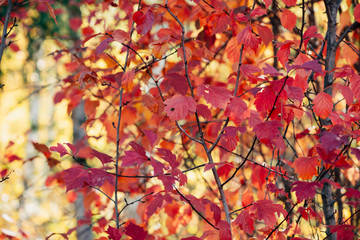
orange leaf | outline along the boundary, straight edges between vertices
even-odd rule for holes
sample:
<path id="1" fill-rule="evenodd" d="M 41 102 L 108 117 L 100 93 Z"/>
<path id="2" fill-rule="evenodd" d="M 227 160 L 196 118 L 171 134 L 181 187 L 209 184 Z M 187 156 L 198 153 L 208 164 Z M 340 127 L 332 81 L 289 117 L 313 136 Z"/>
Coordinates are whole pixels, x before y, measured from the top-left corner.
<path id="1" fill-rule="evenodd" d="M 331 112 L 333 107 L 332 99 L 331 96 L 323 92 L 322 92 L 318 94 L 313 101 L 314 107 L 313 105 L 313 109 L 316 115 L 323 119 L 327 118 Z"/>
<path id="2" fill-rule="evenodd" d="M 299 176 L 302 180 L 311 180 L 311 178 L 317 174 L 317 169 L 315 168 L 320 166 L 320 162 L 319 162 L 317 157 L 299 157 L 301 158 L 297 158 L 292 165 L 292 166 L 295 170 L 295 171 Z"/>
<path id="3" fill-rule="evenodd" d="M 54 20 L 57 26 L 57 24 L 56 16 L 54 10 L 49 3 L 45 1 L 40 1 L 45 4 L 46 4 L 48 9 L 49 13 Z"/>
<path id="4" fill-rule="evenodd" d="M 296 15 L 289 10 L 285 9 L 282 9 L 282 12 L 280 16 L 281 23 L 285 29 L 291 30 L 295 27 L 297 18 Z"/>

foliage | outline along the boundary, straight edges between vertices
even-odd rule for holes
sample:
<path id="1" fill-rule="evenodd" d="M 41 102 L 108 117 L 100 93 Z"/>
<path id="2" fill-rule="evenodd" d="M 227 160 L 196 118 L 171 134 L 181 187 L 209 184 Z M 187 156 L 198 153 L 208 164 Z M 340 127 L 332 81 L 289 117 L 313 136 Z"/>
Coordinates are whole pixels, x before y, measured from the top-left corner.
<path id="1" fill-rule="evenodd" d="M 71 18 L 68 22 L 71 29 L 81 35 L 80 41 L 70 48 L 62 46 L 51 55 L 60 63 L 63 58 L 67 76 L 62 80 L 54 97 L 55 105 L 67 100 L 68 115 L 83 101 L 87 120 L 83 125 L 88 143 L 57 143 L 49 147 L 40 143 L 33 143 L 34 147 L 45 156 L 52 171 L 47 181 L 48 186 L 60 185 L 69 195 L 83 193 L 86 218 L 61 236 L 67 238 L 82 225 L 90 225 L 96 239 L 256 239 L 336 239 L 352 239 L 359 234 L 359 169 L 360 151 L 358 147 L 360 122 L 359 99 L 359 17 L 360 6 L 350 1 L 343 2 L 319 1 L 268 0 L 251 2 L 210 0 L 124 1 L 100 1 L 88 0 L 82 2 L 68 1 L 70 5 L 81 6 L 83 18 Z M 47 12 L 60 30 L 65 23 L 60 21 L 62 15 L 51 2 L 33 1 L 40 6 L 45 5 Z M 70 168 L 64 169 L 60 162 L 67 158 L 75 161 Z M 132 205 L 136 205 L 136 213 L 127 213 Z M 8 161 L 17 161 L 16 157 L 7 156 Z M 111 217 L 106 213 L 111 207 Z M 1 176 L 5 180 L 6 171 Z"/>

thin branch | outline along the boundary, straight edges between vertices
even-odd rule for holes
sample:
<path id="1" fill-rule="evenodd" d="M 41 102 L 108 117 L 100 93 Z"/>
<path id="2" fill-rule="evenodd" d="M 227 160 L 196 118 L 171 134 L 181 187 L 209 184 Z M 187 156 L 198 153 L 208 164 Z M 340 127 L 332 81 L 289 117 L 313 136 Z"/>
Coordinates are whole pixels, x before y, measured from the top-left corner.
<path id="1" fill-rule="evenodd" d="M 115 170 L 115 174 L 118 175 L 119 173 L 119 168 L 120 150 L 120 126 L 122 113 L 122 109 L 123 105 L 122 101 L 124 89 L 121 87 L 119 98 L 119 111 L 116 129 L 116 155 Z M 116 223 L 116 227 L 120 229 L 120 224 L 118 204 L 118 193 L 117 195 L 119 181 L 118 183 L 118 179 L 116 176 L 115 181 L 115 207 Z M 123 68 L 123 69 L 125 73 L 127 67 L 130 50 L 131 49 L 127 48 L 124 67 Z M 129 45 L 131 45 L 132 37 L 132 35 L 134 31 L 134 21 L 132 21 L 132 28 L 131 26 Z M 141 6 L 141 0 L 139 0 L 138 6 L 138 10 L 140 10 Z"/>
<path id="2" fill-rule="evenodd" d="M 219 230 L 220 229 L 216 227 L 206 218 L 205 218 L 201 212 L 199 212 L 191 202 L 191 201 L 184 196 L 176 187 L 174 187 L 177 192 L 191 207 L 199 216 L 203 219 L 211 226 L 215 229 Z"/>
<path id="3" fill-rule="evenodd" d="M 272 230 L 266 238 L 267 239 L 269 239 L 274 232 L 282 225 L 282 223 L 286 221 L 293 210 L 297 205 L 296 203 L 290 210 L 285 218 Z"/>
<path id="4" fill-rule="evenodd" d="M 6 38 L 8 34 L 8 32 L 7 30 L 9 22 L 10 16 L 12 9 L 12 0 L 8 0 L 8 3 L 5 18 L 4 24 L 3 31 L 1 39 L 0 50 L 0 67 L 1 65 L 1 61 L 3 56 L 3 52 L 6 46 Z"/>
<path id="5" fill-rule="evenodd" d="M 152 195 L 155 192 L 151 192 L 151 193 L 146 194 L 140 198 L 133 201 L 129 203 L 126 198 L 124 198 L 125 204 L 125 205 L 118 213 L 117 219 L 118 218 L 119 218 L 121 213 L 129 206 L 134 204 L 138 202 L 142 202 L 143 204 L 143 201 L 142 200 L 148 196 Z"/>

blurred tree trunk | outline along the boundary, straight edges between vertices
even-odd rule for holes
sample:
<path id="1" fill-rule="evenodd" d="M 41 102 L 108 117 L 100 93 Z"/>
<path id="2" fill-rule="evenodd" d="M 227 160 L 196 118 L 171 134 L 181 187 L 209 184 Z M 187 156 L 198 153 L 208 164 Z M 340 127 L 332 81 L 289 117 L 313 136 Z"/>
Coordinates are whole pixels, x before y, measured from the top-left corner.
<path id="1" fill-rule="evenodd" d="M 73 139 L 74 145 L 82 141 L 85 141 L 85 131 L 80 127 L 86 120 L 84 109 L 84 103 L 82 100 L 81 103 L 74 109 L 72 113 L 73 127 Z M 77 193 L 77 198 L 75 202 L 76 217 L 78 224 L 82 222 L 87 222 L 86 210 L 84 206 L 84 196 L 83 192 L 79 191 Z M 91 225 L 87 224 L 81 224 L 77 229 L 76 235 L 78 240 L 92 240 L 92 232 Z"/>
<path id="2" fill-rule="evenodd" d="M 83 192 L 79 191 L 77 193 L 77 198 L 75 202 L 75 211 L 78 226 L 76 234 L 78 240 L 92 240 L 92 230 L 91 225 L 87 223 L 88 218 L 86 215 L 86 210 L 84 204 L 84 196 Z M 85 131 L 80 127 L 86 120 L 84 109 L 84 102 L 83 101 L 72 111 L 73 129 L 73 141 L 74 145 L 78 144 L 81 146 L 85 145 Z M 69 13 L 70 18 L 77 17 L 81 18 L 81 13 L 80 8 L 77 4 L 78 0 L 72 5 L 68 5 Z M 75 31 L 71 31 L 72 36 L 71 36 L 74 41 L 73 43 L 76 47 L 80 40 L 79 36 Z M 86 162 L 86 159 L 79 159 L 80 162 Z"/>

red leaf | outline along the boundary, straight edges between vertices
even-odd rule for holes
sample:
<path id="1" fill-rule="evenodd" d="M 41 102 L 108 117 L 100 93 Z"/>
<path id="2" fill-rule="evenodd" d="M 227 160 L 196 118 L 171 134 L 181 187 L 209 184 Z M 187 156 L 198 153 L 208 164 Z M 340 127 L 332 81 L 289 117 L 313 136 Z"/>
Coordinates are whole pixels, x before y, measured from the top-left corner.
<path id="1" fill-rule="evenodd" d="M 360 23 L 360 4 L 357 4 L 355 8 L 354 9 L 354 10 L 353 14 L 356 21 Z"/>
<path id="2" fill-rule="evenodd" d="M 321 92 L 314 98 L 313 102 L 314 106 L 313 107 L 314 113 L 318 116 L 323 119 L 327 118 L 331 112 L 333 107 L 332 99 L 331 96 L 323 92 Z"/>
<path id="3" fill-rule="evenodd" d="M 216 224 L 218 224 L 221 219 L 221 210 L 219 206 L 213 203 L 209 203 L 211 204 L 210 209 L 213 213 L 213 219 L 214 219 Z"/>
<path id="4" fill-rule="evenodd" d="M 167 192 L 171 192 L 173 190 L 173 186 L 175 183 L 176 178 L 172 176 L 164 175 L 160 175 L 159 177 L 158 175 L 158 180 L 159 178 L 162 182 L 165 188 L 166 193 Z"/>
<path id="5" fill-rule="evenodd" d="M 275 213 L 279 214 L 277 215 L 283 214 L 284 218 L 287 214 L 282 205 L 278 204 L 274 204 L 271 200 L 259 200 L 255 202 L 254 202 L 250 209 L 250 211 L 251 211 L 257 214 L 257 218 L 260 220 L 264 220 L 265 224 L 269 226 L 274 226 L 276 222 L 276 218 Z"/>
<path id="6" fill-rule="evenodd" d="M 194 113 L 196 110 L 196 104 L 195 100 L 191 97 L 179 95 L 175 95 L 169 99 L 168 99 L 163 103 L 166 105 L 164 110 L 170 118 L 172 120 L 179 121 L 177 120 L 185 119 L 188 114 L 190 113 Z"/>
<path id="7" fill-rule="evenodd" d="M 66 148 L 61 144 L 57 143 L 57 146 L 54 146 L 50 147 L 50 151 L 54 151 L 59 153 L 61 158 L 62 157 L 64 157 L 62 156 L 69 154 Z"/>
<path id="8" fill-rule="evenodd" d="M 73 144 L 69 143 L 65 143 L 69 148 L 72 152 L 72 155 L 75 155 L 77 151 L 77 149 Z"/>
<path id="9" fill-rule="evenodd" d="M 289 30 L 291 30 L 295 27 L 297 19 L 296 15 L 289 10 L 287 9 L 282 9 L 282 12 L 280 16 L 281 23 L 283 27 Z"/>
<path id="10" fill-rule="evenodd" d="M 155 21 L 155 17 L 153 12 L 150 10 L 148 10 L 145 14 L 141 11 L 138 11 L 134 13 L 133 18 L 134 21 L 137 25 L 137 32 L 142 35 L 144 35 L 148 33 L 152 28 L 153 25 Z"/>
<path id="11" fill-rule="evenodd" d="M 120 229 L 114 228 L 112 227 L 110 225 L 106 231 L 106 233 L 107 233 L 110 240 L 121 240 L 122 236 L 122 232 L 121 234 Z"/>
<path id="12" fill-rule="evenodd" d="M 146 215 L 149 217 L 156 213 L 157 209 L 160 209 L 162 207 L 164 199 L 164 196 L 162 194 L 158 193 L 159 194 L 156 194 L 150 202 L 150 203 L 147 207 L 146 211 Z"/>
<path id="13" fill-rule="evenodd" d="M 164 75 L 164 78 L 168 80 L 170 85 L 178 92 L 183 95 L 186 95 L 188 89 L 187 80 L 185 76 L 175 73 L 169 73 Z"/>
<path id="14" fill-rule="evenodd" d="M 157 175 L 162 175 L 164 171 L 162 170 L 165 168 L 164 164 L 152 158 L 151 159 L 150 164 L 151 164 L 154 170 L 154 174 Z"/>
<path id="15" fill-rule="evenodd" d="M 342 94 L 346 101 L 347 105 L 351 105 L 352 104 L 354 99 L 354 95 L 351 89 L 350 88 L 350 87 L 343 85 L 337 84 L 333 84 L 334 87 L 340 90 L 341 94 Z"/>
<path id="16" fill-rule="evenodd" d="M 314 198 L 314 197 L 316 193 L 316 188 L 320 188 L 321 186 L 321 184 L 316 182 L 304 182 L 298 181 L 292 184 L 292 186 L 294 186 L 291 191 L 294 192 L 295 192 L 297 199 L 299 203 L 306 199 L 310 198 Z"/>
<path id="17" fill-rule="evenodd" d="M 264 0 L 264 1 L 266 8 L 266 9 L 271 5 L 272 1 L 273 0 Z"/>
<path id="18" fill-rule="evenodd" d="M 257 94 L 256 97 L 254 104 L 255 104 L 256 108 L 261 115 L 266 114 L 267 112 L 271 110 L 275 102 L 276 96 L 273 90 L 272 90 L 268 87 L 262 91 Z"/>
<path id="19" fill-rule="evenodd" d="M 148 234 L 143 228 L 131 222 L 125 227 L 125 234 L 131 237 L 135 240 L 145 240 Z"/>
<path id="20" fill-rule="evenodd" d="M 326 226 L 329 227 L 331 231 L 331 233 L 336 233 L 337 235 L 337 240 L 347 240 L 352 239 L 354 238 L 354 234 L 353 230 L 355 229 L 355 226 L 351 225 L 347 225 L 341 224 L 343 225 L 330 225 Z"/>
<path id="21" fill-rule="evenodd" d="M 88 171 L 85 169 L 78 167 L 74 167 L 64 171 L 64 174 L 63 179 L 65 180 L 66 188 L 66 192 L 67 192 L 73 189 L 78 189 L 90 184 L 91 183 Z"/>
<path id="22" fill-rule="evenodd" d="M 170 165 L 173 169 L 177 168 L 180 164 L 176 159 L 176 157 L 170 150 L 161 148 L 159 148 L 157 149 L 160 154 L 161 154 L 163 159 L 170 164 Z"/>
<path id="23" fill-rule="evenodd" d="M 249 26 L 248 26 L 240 32 L 237 36 L 237 40 L 239 44 L 244 44 L 245 47 L 250 47 L 248 48 L 252 49 L 255 53 L 258 47 L 261 42 L 260 39 L 255 36 L 252 32 L 252 28 Z"/>
<path id="24" fill-rule="evenodd" d="M 135 69 L 131 69 L 133 70 L 127 71 L 123 74 L 121 82 L 122 86 L 127 86 L 132 83 L 135 77 Z"/>
<path id="25" fill-rule="evenodd" d="M 242 210 L 233 223 L 235 225 L 239 225 L 240 229 L 242 229 L 246 233 L 250 235 L 252 235 L 254 230 L 254 221 L 253 217 L 255 217 L 251 214 L 250 213 L 249 209 L 244 209 L 246 210 Z"/>
<path id="26" fill-rule="evenodd" d="M 97 151 L 93 149 L 91 153 L 94 156 L 99 159 L 102 163 L 104 166 L 107 163 L 109 163 L 113 161 L 112 157 L 108 155 Z"/>
<path id="27" fill-rule="evenodd" d="M 352 188 L 346 188 L 346 191 L 345 196 L 348 198 L 355 198 L 360 199 L 360 191 Z"/>
<path id="28" fill-rule="evenodd" d="M 279 135 L 280 137 L 280 132 L 278 128 L 281 128 L 282 126 L 281 122 L 277 121 L 268 121 L 266 122 L 258 123 L 254 128 L 254 130 L 259 140 L 271 140 L 277 138 Z"/>
<path id="29" fill-rule="evenodd" d="M 101 42 L 97 47 L 95 53 L 97 55 L 101 54 L 108 46 L 111 41 L 112 43 L 113 39 L 111 38 L 107 38 Z"/>
<path id="30" fill-rule="evenodd" d="M 351 76 L 350 83 L 350 87 L 353 92 L 355 96 L 359 101 L 360 97 L 360 76 L 356 74 L 354 74 L 352 78 Z"/>
<path id="31" fill-rule="evenodd" d="M 225 31 L 226 31 L 230 23 L 230 18 L 226 13 L 222 12 L 219 13 L 215 12 L 215 13 L 211 15 L 208 22 L 208 26 L 212 29 L 211 34 L 211 35 L 224 32 Z"/>
<path id="32" fill-rule="evenodd" d="M 347 144 L 348 140 L 347 141 L 348 136 L 340 136 L 334 133 L 330 132 L 324 132 L 322 133 L 321 134 L 320 141 L 322 146 L 328 150 L 331 151 L 337 149 L 343 144 Z"/>
<path id="33" fill-rule="evenodd" d="M 322 35 L 317 33 L 317 27 L 315 26 L 310 26 L 305 32 L 303 37 L 304 41 L 304 48 L 307 49 L 307 46 L 308 42 L 312 39 L 310 38 L 314 38 L 316 37 L 321 39 L 324 40 L 324 39 Z"/>
<path id="34" fill-rule="evenodd" d="M 232 240 L 232 238 L 231 229 L 229 223 L 223 220 L 222 220 L 217 224 L 217 228 L 218 227 L 220 231 L 219 235 L 219 239 L 224 240 Z"/>
<path id="35" fill-rule="evenodd" d="M 264 75 L 265 74 L 269 74 L 268 75 L 276 77 L 277 76 L 283 76 L 283 74 L 278 72 L 278 70 L 270 65 L 266 63 L 265 62 L 266 67 L 263 68 Z"/>
<path id="36" fill-rule="evenodd" d="M 198 104 L 196 109 L 198 114 L 207 120 L 212 120 L 212 117 L 211 112 L 207 106 L 203 104 Z"/>
<path id="37" fill-rule="evenodd" d="M 316 175 L 317 175 L 317 167 L 320 167 L 320 162 L 317 157 L 301 157 L 299 158 L 298 158 L 293 162 L 292 166 L 295 170 L 295 171 L 299 176 L 302 180 L 311 180 L 311 178 Z"/>
<path id="38" fill-rule="evenodd" d="M 115 185 L 115 181 L 114 176 L 108 173 L 101 169 L 94 168 L 90 168 L 88 169 L 89 173 L 90 185 L 94 187 L 101 187 L 104 185 L 105 181 L 108 181 L 110 184 Z"/>
<path id="39" fill-rule="evenodd" d="M 199 96 L 203 96 L 206 101 L 216 107 L 220 108 L 225 109 L 229 102 L 232 97 L 232 96 L 229 90 L 223 87 L 201 84 L 198 88 L 198 92 Z"/>
<path id="40" fill-rule="evenodd" d="M 293 69 L 302 69 L 315 72 L 321 73 L 322 71 L 322 67 L 319 62 L 318 60 L 311 60 L 313 61 L 308 61 L 304 63 L 301 65 L 290 65 L 292 66 L 286 65 L 286 67 L 288 72 Z"/>
<path id="41" fill-rule="evenodd" d="M 277 55 L 277 56 L 279 60 L 282 64 L 284 66 L 286 65 L 284 64 L 288 61 L 288 57 L 290 53 L 290 48 L 292 44 L 294 44 L 295 43 L 289 40 L 284 41 L 286 42 L 276 44 L 277 48 L 278 46 L 279 48 Z"/>
<path id="42" fill-rule="evenodd" d="M 40 152 L 44 154 L 46 158 L 49 158 L 51 154 L 51 153 L 48 147 L 44 144 L 37 143 L 32 141 L 32 143 L 35 149 Z"/>
<path id="43" fill-rule="evenodd" d="M 286 5 L 287 6 L 289 7 L 297 5 L 296 4 L 297 0 L 282 0 Z"/>
<path id="44" fill-rule="evenodd" d="M 130 37 L 129 33 L 126 32 L 120 29 L 115 29 L 117 30 L 114 30 L 111 34 L 114 40 L 118 42 L 122 43 L 130 39 Z"/>
<path id="45" fill-rule="evenodd" d="M 74 18 L 70 18 L 69 23 L 71 29 L 75 32 L 81 27 L 82 23 L 82 18 L 78 17 L 72 17 Z"/>
<path id="46" fill-rule="evenodd" d="M 140 165 L 148 161 L 148 157 L 146 155 L 145 149 L 141 146 L 135 142 L 132 141 L 130 144 L 134 150 L 135 151 L 125 151 L 125 156 L 122 157 L 122 165 L 120 165 L 124 167 L 127 166 L 131 166 L 136 164 Z"/>
<path id="47" fill-rule="evenodd" d="M 256 27 L 259 35 L 262 40 L 263 41 L 265 45 L 267 45 L 272 42 L 272 41 L 274 38 L 272 30 L 268 27 L 267 26 L 257 25 Z"/>
<path id="48" fill-rule="evenodd" d="M 225 116 L 228 116 L 236 125 L 240 125 L 245 118 L 246 118 L 246 114 L 245 113 L 247 109 L 247 104 L 240 98 L 233 98 L 226 108 L 225 112 Z"/>
<path id="49" fill-rule="evenodd" d="M 151 146 L 154 146 L 155 142 L 156 144 L 157 136 L 153 131 L 149 130 L 143 130 L 143 133 L 144 131 L 146 137 L 149 139 Z"/>

